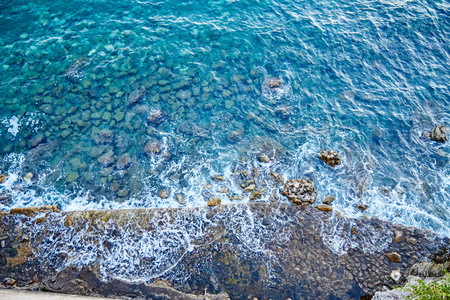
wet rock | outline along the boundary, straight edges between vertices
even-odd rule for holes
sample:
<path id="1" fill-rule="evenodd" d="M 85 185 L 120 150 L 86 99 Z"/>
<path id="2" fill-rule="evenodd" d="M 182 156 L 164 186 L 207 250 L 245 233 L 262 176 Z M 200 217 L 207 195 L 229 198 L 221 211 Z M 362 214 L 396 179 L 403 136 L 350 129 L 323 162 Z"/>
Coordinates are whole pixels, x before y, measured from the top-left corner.
<path id="1" fill-rule="evenodd" d="M 159 190 L 158 194 L 161 199 L 165 199 L 169 197 L 170 195 L 167 189 L 164 189 L 160 191 Z"/>
<path id="2" fill-rule="evenodd" d="M 142 87 L 133 91 L 128 95 L 128 99 L 127 104 L 130 105 L 137 103 L 139 101 L 145 97 L 146 93 L 146 88 L 144 87 Z"/>
<path id="3" fill-rule="evenodd" d="M 260 155 L 258 159 L 260 162 L 265 163 L 269 163 L 270 161 L 270 160 L 267 156 L 263 154 L 264 155 Z"/>
<path id="4" fill-rule="evenodd" d="M 8 176 L 5 174 L 1 174 L 0 177 L 0 184 L 4 183 Z"/>
<path id="5" fill-rule="evenodd" d="M 108 144 L 113 142 L 114 138 L 114 134 L 112 130 L 108 129 L 104 129 L 102 130 L 101 130 L 94 135 L 94 139 L 95 143 L 99 145 L 104 144 Z"/>
<path id="6" fill-rule="evenodd" d="M 180 194 L 177 194 L 176 197 L 176 201 L 181 205 L 185 205 L 186 203 L 186 201 L 184 195 Z"/>
<path id="7" fill-rule="evenodd" d="M 8 206 L 11 204 L 12 196 L 10 194 L 2 193 L 4 192 L 0 193 L 0 203 L 6 206 Z"/>
<path id="8" fill-rule="evenodd" d="M 416 245 L 417 243 L 417 239 L 410 237 L 412 238 L 408 238 L 407 241 L 409 243 L 412 245 Z"/>
<path id="9" fill-rule="evenodd" d="M 284 180 L 283 176 L 279 173 L 271 172 L 270 174 L 271 178 L 275 180 L 275 182 L 279 185 L 283 185 L 285 180 Z"/>
<path id="10" fill-rule="evenodd" d="M 318 157 L 324 161 L 329 165 L 333 167 L 336 165 L 338 165 L 340 162 L 340 157 L 339 153 L 329 150 L 327 151 L 323 150 L 319 156 Z"/>
<path id="11" fill-rule="evenodd" d="M 292 203 L 297 204 L 309 203 L 311 204 L 316 201 L 316 190 L 314 184 L 310 180 L 300 179 L 293 179 L 287 181 L 281 193 L 286 196 Z"/>
<path id="12" fill-rule="evenodd" d="M 98 158 L 98 162 L 104 167 L 108 167 L 112 165 L 113 164 L 115 160 L 114 157 L 114 153 L 110 151 L 102 155 Z"/>
<path id="13" fill-rule="evenodd" d="M 218 197 L 214 197 L 210 198 L 207 202 L 207 205 L 210 206 L 216 206 L 221 204 L 221 199 Z"/>
<path id="14" fill-rule="evenodd" d="M 28 181 L 32 180 L 34 176 L 33 173 L 29 172 L 28 173 L 27 172 L 23 178 L 24 181 Z"/>
<path id="15" fill-rule="evenodd" d="M 356 204 L 355 207 L 356 208 L 361 211 L 366 211 L 368 209 L 368 205 L 366 204 L 358 203 L 360 204 Z"/>
<path id="16" fill-rule="evenodd" d="M 213 180 L 216 181 L 224 181 L 225 180 L 223 176 L 222 175 L 218 175 L 214 177 Z"/>
<path id="17" fill-rule="evenodd" d="M 358 231 L 357 232 L 357 227 L 356 226 L 352 226 L 351 230 L 351 234 L 354 235 L 356 235 Z"/>
<path id="18" fill-rule="evenodd" d="M 432 132 L 431 133 L 430 138 L 435 141 L 443 143 L 447 141 L 448 139 L 447 131 L 446 127 L 442 125 L 443 126 L 436 125 L 436 126 Z"/>
<path id="19" fill-rule="evenodd" d="M 331 205 L 332 202 L 334 202 L 335 198 L 334 196 L 327 196 L 323 198 L 322 203 L 329 205 Z"/>
<path id="20" fill-rule="evenodd" d="M 317 204 L 316 207 L 316 209 L 323 211 L 326 211 L 327 212 L 332 210 L 332 207 L 330 205 L 324 204 Z"/>
<path id="21" fill-rule="evenodd" d="M 271 89 L 280 87 L 284 84 L 282 79 L 278 77 L 273 77 L 275 78 L 267 78 L 264 82 L 263 84 Z"/>
<path id="22" fill-rule="evenodd" d="M 396 263 L 401 263 L 401 255 L 396 252 L 390 252 L 392 253 L 385 254 L 385 257 L 390 261 Z"/>
<path id="23" fill-rule="evenodd" d="M 245 188 L 244 187 L 243 193 L 248 193 L 253 192 L 256 186 L 254 185 L 256 184 L 250 184 L 250 185 Z"/>
<path id="24" fill-rule="evenodd" d="M 161 150 L 162 147 L 160 143 L 149 141 L 144 148 L 144 154 L 146 155 L 159 154 Z"/>
<path id="25" fill-rule="evenodd" d="M 218 189 L 218 193 L 223 193 L 224 194 L 228 193 L 228 189 L 227 188 L 223 188 L 219 190 Z"/>
<path id="26" fill-rule="evenodd" d="M 264 191 L 253 191 L 251 195 L 250 194 L 249 199 L 253 201 L 254 200 L 259 199 L 264 195 Z"/>
<path id="27" fill-rule="evenodd" d="M 132 161 L 131 155 L 129 153 L 125 153 L 119 158 L 116 164 L 116 168 L 119 169 L 119 170 L 128 168 L 131 165 Z"/>
<path id="28" fill-rule="evenodd" d="M 162 124 L 167 117 L 167 114 L 164 112 L 160 110 L 153 110 L 155 111 L 151 111 L 147 119 L 148 122 L 155 126 Z"/>
<path id="29" fill-rule="evenodd" d="M 43 134 L 38 134 L 38 135 L 33 138 L 33 139 L 28 142 L 28 146 L 31 148 L 33 148 L 45 142 L 45 135 Z"/>

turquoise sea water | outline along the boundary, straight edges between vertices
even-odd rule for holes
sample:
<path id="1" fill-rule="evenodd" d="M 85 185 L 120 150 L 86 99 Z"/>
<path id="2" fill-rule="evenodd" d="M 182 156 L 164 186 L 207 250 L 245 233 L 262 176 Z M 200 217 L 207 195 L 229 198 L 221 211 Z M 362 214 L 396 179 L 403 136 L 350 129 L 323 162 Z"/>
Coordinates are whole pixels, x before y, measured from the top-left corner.
<path id="1" fill-rule="evenodd" d="M 281 173 L 285 179 L 306 178 L 315 182 L 319 202 L 326 194 L 335 196 L 334 208 L 350 216 L 363 215 L 354 206 L 360 203 L 369 205 L 365 215 L 433 230 L 442 235 L 450 233 L 450 188 L 449 143 L 439 143 L 422 138 L 422 131 L 433 129 L 436 124 L 450 126 L 449 69 L 450 5 L 448 1 L 139 1 L 125 0 L 55 1 L 4 1 L 0 3 L 0 172 L 9 176 L 1 186 L 0 209 L 58 203 L 63 210 L 101 208 L 201 206 L 212 196 L 220 196 L 223 203 L 249 201 L 248 194 L 242 194 L 242 184 L 252 178 L 263 195 L 258 201 L 273 201 L 280 190 L 270 178 L 270 172 Z M 323 149 L 339 151 L 342 163 L 332 169 L 316 157 Z M 281 77 L 283 85 L 270 89 L 268 81 Z M 224 181 L 212 181 L 215 175 L 223 175 Z M 157 195 L 164 188 L 168 194 L 167 198 Z M 30 181 L 22 178 L 30 172 L 34 175 Z M 260 156 L 268 158 L 270 162 L 260 162 Z"/>

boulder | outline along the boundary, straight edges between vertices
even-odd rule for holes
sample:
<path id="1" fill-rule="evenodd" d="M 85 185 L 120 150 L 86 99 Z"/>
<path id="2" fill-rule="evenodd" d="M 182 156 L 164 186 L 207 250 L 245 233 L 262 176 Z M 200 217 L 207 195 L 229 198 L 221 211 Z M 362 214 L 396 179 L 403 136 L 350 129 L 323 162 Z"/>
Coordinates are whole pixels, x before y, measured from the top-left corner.
<path id="1" fill-rule="evenodd" d="M 334 203 L 335 198 L 334 196 L 327 196 L 323 198 L 322 203 L 328 205 L 330 205 L 333 201 Z"/>
<path id="2" fill-rule="evenodd" d="M 8 176 L 4 174 L 1 174 L 0 177 L 0 184 L 4 183 L 4 182 Z"/>
<path id="3" fill-rule="evenodd" d="M 368 205 L 366 204 L 358 203 L 360 204 L 356 204 L 355 207 L 356 208 L 361 211 L 366 211 L 368 209 Z"/>
<path id="4" fill-rule="evenodd" d="M 108 167 L 112 165 L 113 164 L 115 159 L 114 158 L 114 153 L 110 151 L 104 154 L 98 158 L 98 162 L 104 167 Z"/>
<path id="5" fill-rule="evenodd" d="M 340 157 L 339 153 L 329 150 L 327 151 L 323 150 L 319 156 L 318 157 L 324 161 L 329 165 L 333 167 L 336 165 L 338 165 L 340 162 Z"/>
<path id="6" fill-rule="evenodd" d="M 316 209 L 323 211 L 326 211 L 327 212 L 332 210 L 332 207 L 330 205 L 324 204 L 317 204 L 316 207 Z"/>
<path id="7" fill-rule="evenodd" d="M 445 126 L 442 126 L 436 125 L 435 129 L 431 132 L 430 138 L 435 141 L 444 143 L 445 142 L 448 140 L 447 130 Z"/>
<path id="8" fill-rule="evenodd" d="M 281 193 L 286 196 L 292 203 L 297 204 L 302 204 L 306 203 L 313 204 L 316 200 L 316 190 L 314 185 L 311 180 L 299 179 L 293 179 L 287 181 Z"/>
<path id="9" fill-rule="evenodd" d="M 224 181 L 225 180 L 222 175 L 218 175 L 214 177 L 213 180 L 216 181 Z"/>

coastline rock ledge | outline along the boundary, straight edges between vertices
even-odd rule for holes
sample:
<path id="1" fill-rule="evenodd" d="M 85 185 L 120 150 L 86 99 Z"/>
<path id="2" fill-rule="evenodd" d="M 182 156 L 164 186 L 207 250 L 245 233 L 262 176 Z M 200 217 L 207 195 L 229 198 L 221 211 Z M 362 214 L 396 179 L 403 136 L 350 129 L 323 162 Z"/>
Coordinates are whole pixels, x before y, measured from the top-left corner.
<path id="1" fill-rule="evenodd" d="M 0 281 L 5 288 L 16 288 L 118 298 L 155 299 L 358 299 L 372 295 L 377 291 L 388 290 L 399 284 L 391 276 L 394 271 L 400 281 L 412 272 L 414 265 L 427 263 L 430 269 L 439 270 L 439 265 L 449 258 L 448 239 L 442 239 L 428 231 L 368 218 L 350 219 L 333 212 L 324 212 L 307 205 L 296 206 L 279 203 L 249 203 L 209 207 L 61 212 L 54 209 L 37 209 L 33 212 L 0 213 Z M 402 239 L 394 239 L 401 234 Z"/>

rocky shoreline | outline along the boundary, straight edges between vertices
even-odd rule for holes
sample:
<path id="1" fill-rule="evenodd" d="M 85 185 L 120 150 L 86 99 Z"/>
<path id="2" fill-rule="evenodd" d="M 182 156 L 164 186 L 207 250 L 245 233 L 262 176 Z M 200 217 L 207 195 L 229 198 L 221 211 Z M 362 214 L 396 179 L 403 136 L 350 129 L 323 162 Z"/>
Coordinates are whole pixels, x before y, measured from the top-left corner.
<path id="1" fill-rule="evenodd" d="M 350 219 L 337 212 L 325 212 L 308 205 L 293 206 L 281 203 L 249 203 L 230 205 L 218 205 L 213 207 L 59 212 L 56 207 L 18 209 L 0 215 L 0 280 L 4 286 L 75 294 L 144 299 L 204 299 L 205 295 L 211 299 L 361 299 L 368 299 L 377 291 L 387 290 L 402 284 L 408 274 L 437 276 L 449 262 L 448 238 L 443 239 L 428 231 L 368 218 Z"/>

